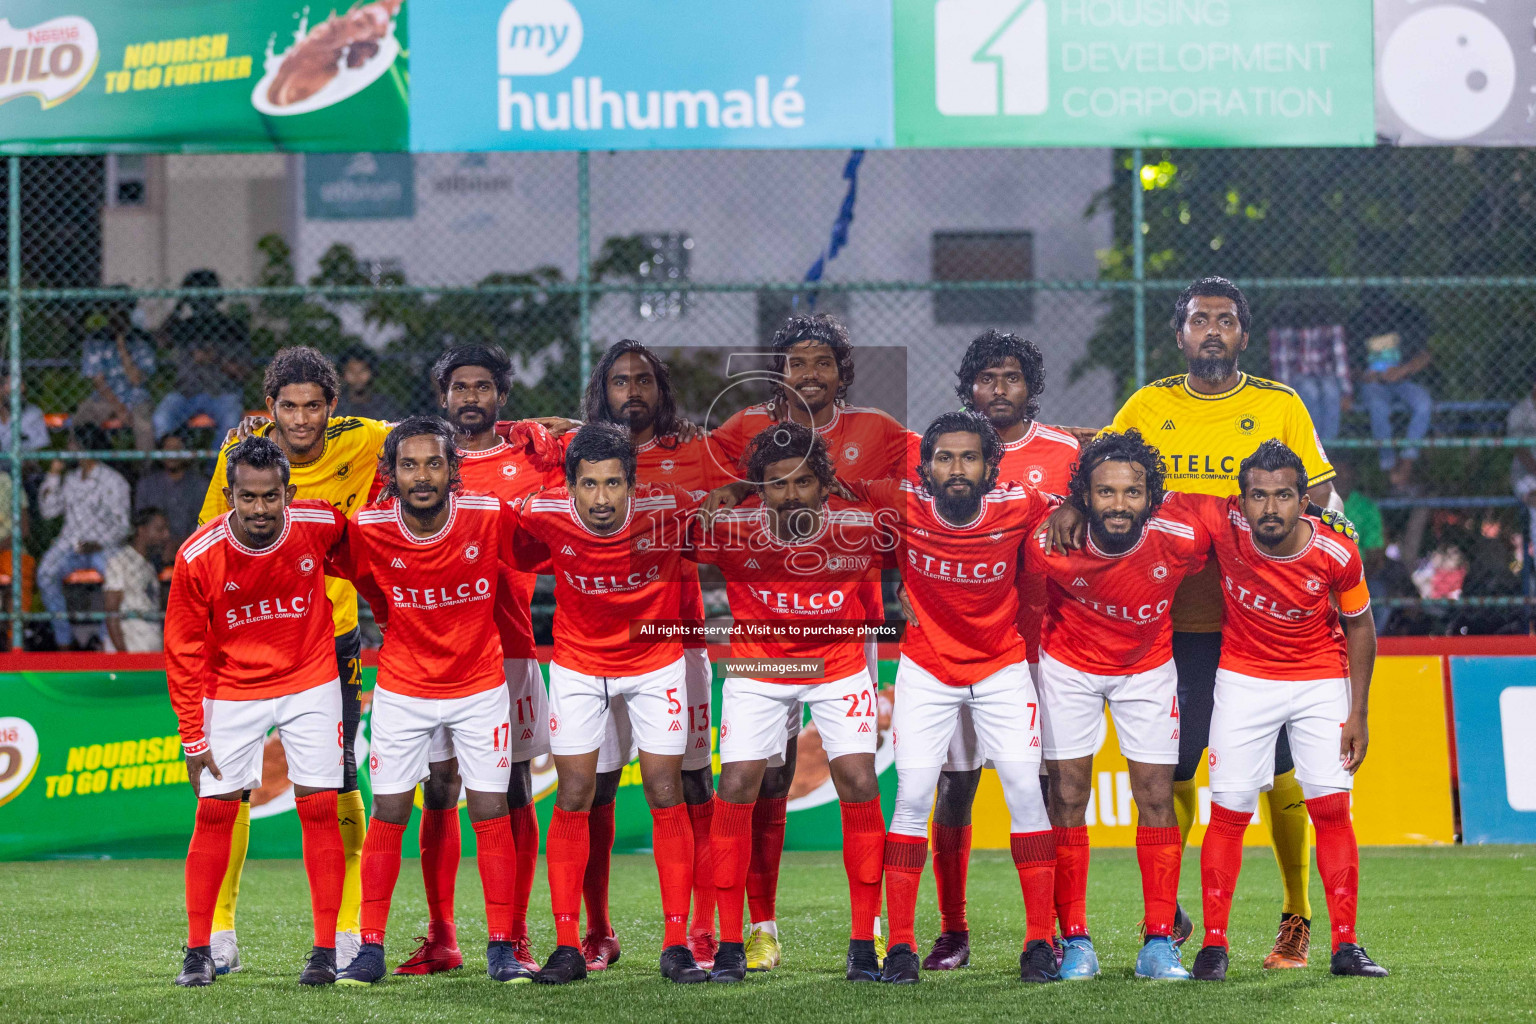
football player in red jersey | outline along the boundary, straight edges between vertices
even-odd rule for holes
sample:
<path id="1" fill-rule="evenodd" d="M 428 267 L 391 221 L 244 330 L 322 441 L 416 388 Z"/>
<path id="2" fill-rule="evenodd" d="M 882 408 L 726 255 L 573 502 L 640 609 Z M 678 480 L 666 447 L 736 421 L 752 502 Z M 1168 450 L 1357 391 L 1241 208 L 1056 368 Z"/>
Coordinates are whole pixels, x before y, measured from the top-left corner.
<path id="1" fill-rule="evenodd" d="M 920 978 L 914 928 L 918 885 L 928 849 L 928 823 L 938 779 L 962 706 L 970 705 L 981 752 L 996 767 L 1010 813 L 1013 855 L 1023 891 L 1028 925 L 1020 966 L 1020 980 L 1035 982 L 1060 980 L 1051 944 L 1055 846 L 1038 777 L 1040 758 L 1039 703 L 1026 667 L 1026 647 L 1017 630 L 1019 572 L 1026 538 L 1048 510 L 1048 499 L 1026 485 L 996 481 L 1002 444 L 990 422 L 974 412 L 956 411 L 939 416 L 924 432 L 921 485 L 902 480 L 842 483 L 857 498 L 901 513 L 895 528 L 898 558 L 913 615 L 903 639 L 892 725 L 899 791 L 884 854 L 891 942 L 881 979 L 893 983 L 914 983 Z"/>
<path id="2" fill-rule="evenodd" d="M 884 830 L 874 759 L 878 739 L 877 702 L 860 635 L 865 616 L 860 596 L 871 564 L 879 564 L 881 528 L 870 509 L 828 496 L 836 477 L 822 439 L 800 423 L 785 423 L 765 429 L 751 444 L 746 477 L 761 489 L 762 504 L 720 513 L 706 527 L 695 523 L 690 557 L 717 566 L 725 576 L 735 630 L 782 627 L 842 629 L 845 635 L 799 640 L 784 632 L 765 639 L 740 632 L 732 636 L 733 661 L 811 660 L 815 668 L 787 677 L 763 669 L 726 676 L 723 690 L 720 797 L 714 821 L 721 936 L 711 981 L 740 982 L 747 972 L 742 920 L 750 857 L 752 814 L 769 757 L 784 750 L 789 718 L 797 721 L 808 704 L 830 760 L 832 779 L 841 801 L 844 861 L 849 880 L 853 920 L 846 975 L 853 982 L 879 979 L 872 926 L 878 913 Z"/>
<path id="3" fill-rule="evenodd" d="M 507 796 L 517 865 L 511 929 L 514 956 L 532 973 L 540 968 L 529 947 L 526 918 L 539 847 L 539 831 L 533 803 L 531 760 L 549 753 L 546 691 L 537 661 L 529 607 L 536 577 L 502 563 L 495 613 L 501 641 L 512 716 L 509 745 L 512 768 Z M 495 346 L 468 344 L 449 349 L 430 370 L 442 409 L 453 430 L 463 488 L 513 503 L 559 480 L 528 452 L 498 436 L 496 419 L 510 392 L 514 370 L 504 351 Z M 434 733 L 429 776 L 422 786 L 421 863 L 429 914 L 428 932 L 419 948 L 393 972 L 399 975 L 429 974 L 462 966 L 463 956 L 457 946 L 453 912 L 455 883 L 461 856 L 459 801 L 462 785 L 451 737 L 445 727 Z"/>
<path id="4" fill-rule="evenodd" d="M 1169 609 L 1180 581 L 1204 566 L 1212 539 L 1197 510 L 1187 507 L 1192 495 L 1164 494 L 1165 467 L 1161 455 L 1134 431 L 1101 434 L 1084 448 L 1069 484 L 1069 499 L 1089 524 L 1083 548 L 1062 553 L 1047 550 L 1044 536 L 1033 537 L 1026 549 L 1026 572 L 1046 580 L 1047 599 L 1038 682 L 1042 708 L 1044 754 L 1052 783 L 1049 804 L 1057 845 L 1056 906 L 1064 942 L 1061 974 L 1066 981 L 1096 977 L 1099 962 L 1087 926 L 1086 902 L 1089 849 L 1085 813 L 1091 792 L 1093 756 L 1102 743 L 1105 704 L 1111 708 L 1139 813 L 1137 839 L 1145 905 L 1145 941 L 1136 963 L 1136 976 L 1164 980 L 1188 980 L 1172 940 L 1181 849 L 1173 801 L 1173 770 L 1178 760 L 1179 720 Z"/>
<path id="5" fill-rule="evenodd" d="M 210 940 L 211 924 L 243 791 L 261 786 L 265 737 L 275 727 L 284 749 L 302 831 L 304 863 L 310 886 L 315 940 L 299 982 L 304 985 L 329 984 L 335 980 L 335 935 L 344 877 L 344 856 L 336 812 L 337 792 L 344 781 L 342 699 L 336 671 L 325 569 L 331 557 L 345 550 L 348 529 L 345 517 L 323 501 L 294 502 L 287 458 L 272 440 L 253 437 L 231 447 L 225 457 L 229 511 L 201 527 L 179 550 L 168 602 L 165 641 L 168 684 L 185 751 L 188 774 L 198 809 L 186 863 L 187 951 L 176 985 L 198 987 L 212 984 L 216 975 Z"/>
<path id="6" fill-rule="evenodd" d="M 970 342 L 957 372 L 956 394 L 964 407 L 987 417 L 1003 441 L 998 480 L 1019 482 L 1051 494 L 1064 494 L 1080 448 L 1076 439 L 1064 430 L 1039 423 L 1035 418 L 1046 384 L 1043 357 L 1034 342 L 991 329 Z M 949 970 L 969 962 L 966 884 L 971 843 L 971 811 L 983 764 L 968 709 L 963 709 L 939 780 L 932 831 L 934 875 L 942 929 L 923 963 L 923 970 Z M 1045 596 L 1043 581 L 1037 574 L 1022 574 L 1018 628 L 1025 641 L 1031 674 L 1038 682 L 1039 640 Z M 917 473 L 919 435 L 912 434 L 908 460 L 913 474 Z"/>
<path id="7" fill-rule="evenodd" d="M 450 426 L 436 417 L 412 416 L 390 430 L 380 457 L 387 484 L 380 501 L 359 510 L 349 549 L 359 585 L 385 632 L 371 714 L 369 765 L 373 794 L 372 816 L 363 854 L 362 950 L 338 976 L 338 983 L 367 986 L 385 977 L 384 938 L 391 900 L 400 869 L 402 836 L 411 814 L 416 786 L 426 776 L 435 732 L 447 729 L 466 789 L 486 905 L 488 974 L 501 982 L 529 981 L 532 975 L 512 951 L 512 909 L 516 870 L 513 835 L 507 804 L 512 755 L 508 697 L 496 611 L 501 559 L 509 554 L 517 515 L 493 495 L 459 491 L 458 456 Z"/>
<path id="8" fill-rule="evenodd" d="M 823 440 L 840 480 L 879 480 L 900 477 L 906 471 L 907 430 L 881 409 L 849 405 L 845 399 L 855 379 L 854 350 L 845 325 L 828 314 L 790 316 L 775 334 L 770 346 L 775 355 L 769 370 L 775 382 L 773 399 L 738 412 L 710 432 L 709 440 L 739 481 L 722 502 L 725 491 L 717 491 L 706 504 L 706 511 L 741 500 L 753 489 L 740 479 L 749 443 L 766 428 L 781 422 L 797 422 L 814 430 Z M 771 758 L 754 811 L 752 855 L 747 887 L 752 929 L 747 943 L 749 970 L 770 970 L 781 961 L 781 948 L 776 919 L 776 890 L 785 834 L 787 797 L 795 776 L 800 722 L 793 722 L 784 753 Z M 877 574 L 872 573 L 862 597 L 869 620 L 884 621 L 884 606 Z M 865 642 L 871 677 L 877 679 L 877 642 L 872 635 Z"/>
<path id="9" fill-rule="evenodd" d="M 537 494 L 520 510 L 516 562 L 524 570 L 550 565 L 556 580 L 554 653 L 550 666 L 550 742 L 560 781 L 545 848 L 557 945 L 535 980 L 559 985 L 587 977 L 586 959 L 578 945 L 581 892 L 590 839 L 588 823 L 600 752 L 614 696 L 622 695 L 638 747 L 645 795 L 653 811 L 653 841 L 665 927 L 660 969 L 671 981 L 688 984 L 707 980 L 686 944 L 694 861 L 693 832 L 682 796 L 681 767 L 686 750 L 684 656 L 674 634 L 636 640 L 632 631 L 646 623 L 681 621 L 682 549 L 686 527 L 676 520 L 694 504 L 687 491 L 658 484 L 636 489 L 636 458 L 628 432 L 613 423 L 588 423 L 578 430 L 566 453 L 566 487 Z"/>
<path id="10" fill-rule="evenodd" d="M 1259 792 L 1272 781 L 1274 751 L 1280 729 L 1287 730 L 1307 810 L 1316 831 L 1317 859 L 1327 898 L 1332 934 L 1332 974 L 1381 978 L 1389 973 L 1370 958 L 1355 936 L 1360 861 L 1350 813 L 1350 789 L 1368 748 L 1368 696 L 1377 643 L 1360 554 L 1355 543 L 1308 513 L 1307 472 L 1299 455 L 1273 438 L 1240 464 L 1238 496 L 1226 499 L 1204 497 L 1220 570 L 1224 602 L 1223 647 L 1217 675 L 1208 754 L 1212 805 L 1210 825 L 1202 846 L 1201 863 L 1205 940 L 1191 971 L 1196 980 L 1225 980 L 1228 965 L 1227 932 L 1231 901 L 1241 866 L 1243 835 L 1258 804 Z"/>
<path id="11" fill-rule="evenodd" d="M 636 450 L 636 476 L 638 483 L 676 486 L 698 497 L 726 479 L 703 436 L 682 440 L 674 391 L 667 364 L 639 341 L 621 340 L 610 347 L 594 367 L 583 395 L 586 422 L 618 424 L 626 429 Z M 710 968 L 716 947 L 714 873 L 710 836 L 714 804 L 711 711 L 712 671 L 705 642 L 696 638 L 684 639 L 687 745 L 682 764 L 683 794 L 694 836 L 694 887 L 688 945 L 701 969 Z M 589 818 L 591 845 L 583 886 L 588 921 L 582 947 L 590 970 L 602 970 L 619 957 L 619 943 L 608 913 L 608 879 L 614 832 L 614 804 L 623 768 L 635 758 L 637 749 L 626 705 L 622 699 L 614 702 L 599 757 L 597 785 Z M 703 598 L 695 563 L 683 563 L 682 618 L 701 625 L 704 619 Z M 567 445 L 575 435 L 566 432 L 559 439 Z"/>

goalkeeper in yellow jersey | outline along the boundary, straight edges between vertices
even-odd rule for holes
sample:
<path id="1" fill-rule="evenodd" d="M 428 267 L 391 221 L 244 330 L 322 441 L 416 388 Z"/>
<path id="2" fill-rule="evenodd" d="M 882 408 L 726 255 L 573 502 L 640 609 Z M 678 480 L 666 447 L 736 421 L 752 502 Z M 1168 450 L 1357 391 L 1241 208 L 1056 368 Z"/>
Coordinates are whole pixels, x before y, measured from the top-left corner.
<path id="1" fill-rule="evenodd" d="M 271 420 L 254 431 L 275 441 L 289 460 L 297 498 L 324 500 L 348 517 L 369 500 L 379 454 L 390 425 L 381 421 L 354 417 L 332 417 L 340 387 L 334 365 L 320 352 L 310 347 L 290 347 L 275 353 L 264 374 L 265 405 Z M 359 948 L 360 861 L 367 815 L 358 788 L 354 746 L 361 713 L 360 680 L 360 638 L 355 587 L 341 579 L 327 578 L 325 591 L 332 604 L 337 671 L 343 695 L 344 778 L 337 805 L 346 863 L 345 881 L 336 930 L 336 967 L 345 968 Z M 228 867 L 215 911 L 211 944 L 217 973 L 241 970 L 233 916 L 249 837 L 249 796 L 246 792 L 237 818 Z M 227 512 L 224 451 L 220 455 L 199 518 L 200 524 Z"/>

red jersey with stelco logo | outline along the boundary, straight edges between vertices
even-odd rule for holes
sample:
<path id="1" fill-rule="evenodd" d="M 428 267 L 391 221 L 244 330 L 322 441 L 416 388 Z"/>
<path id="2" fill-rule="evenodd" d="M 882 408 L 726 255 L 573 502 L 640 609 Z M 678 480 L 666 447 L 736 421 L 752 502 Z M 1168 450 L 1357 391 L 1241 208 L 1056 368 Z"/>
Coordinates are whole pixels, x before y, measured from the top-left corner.
<path id="1" fill-rule="evenodd" d="M 459 492 L 450 495 L 447 521 L 437 533 L 427 538 L 416 537 L 405 525 L 399 500 L 394 498 L 360 509 L 352 535 L 351 553 L 359 572 L 359 586 L 385 631 L 378 667 L 378 684 L 390 692 L 415 698 L 448 699 L 473 695 L 504 684 L 503 654 L 495 614 L 501 572 L 498 561 L 509 548 L 517 516 L 492 494 Z"/>
<path id="2" fill-rule="evenodd" d="M 1080 671 L 1098 675 L 1128 675 L 1150 670 L 1170 661 L 1172 628 L 1168 612 L 1181 580 L 1203 567 L 1212 544 L 1210 534 L 1199 513 L 1188 508 L 1187 495 L 1169 493 L 1157 513 L 1146 521 L 1140 538 L 1130 550 L 1117 555 L 1106 554 L 1094 545 L 1090 530 L 1082 548 L 1063 554 L 1047 553 L 1044 536 L 1031 537 L 1025 569 L 1046 579 L 1047 601 L 1041 646 L 1052 658 Z"/>
<path id="3" fill-rule="evenodd" d="M 908 431 L 892 417 L 880 409 L 846 405 L 835 403 L 832 419 L 825 425 L 814 428 L 825 444 L 837 476 L 844 481 L 871 481 L 900 478 L 906 473 Z M 779 422 L 773 404 L 766 403 L 752 406 L 737 413 L 710 433 L 710 440 L 730 463 L 742 468 L 752 440 L 763 430 Z M 871 619 L 884 621 L 884 610 L 878 568 L 874 568 L 861 593 L 861 598 Z"/>
<path id="4" fill-rule="evenodd" d="M 230 522 L 233 512 L 215 518 L 196 531 L 178 550 L 167 606 L 164 643 L 169 691 L 184 743 L 196 742 L 203 734 L 203 697 L 225 700 L 257 700 L 298 693 L 337 678 L 330 603 L 325 594 L 326 561 L 343 548 L 349 531 L 346 519 L 326 501 L 302 500 L 288 506 L 279 537 L 264 549 L 247 548 L 235 538 Z"/>
<path id="5" fill-rule="evenodd" d="M 1197 501 L 1212 534 L 1222 582 L 1224 605 L 1220 667 L 1244 675 L 1275 680 L 1316 680 L 1348 677 L 1346 642 L 1339 621 L 1339 614 L 1352 617 L 1367 612 L 1370 603 L 1361 558 L 1356 543 L 1322 525 L 1317 519 L 1303 514 L 1296 529 L 1312 531 L 1306 546 L 1296 554 L 1282 559 L 1263 553 L 1256 544 L 1237 497 L 1185 495 Z M 1337 597 L 1337 611 L 1330 598 Z"/>
<path id="6" fill-rule="evenodd" d="M 1024 436 L 1014 441 L 1004 443 L 998 478 L 999 482 L 1018 482 L 1048 494 L 1065 495 L 1080 448 L 1075 438 L 1064 431 L 1032 421 Z M 1044 579 L 1035 573 L 1022 573 L 1019 577 L 1020 586 L 1018 628 L 1026 643 L 1028 662 L 1038 662 L 1042 619 L 1045 611 L 1046 595 Z M 910 433 L 906 476 L 915 484 L 922 484 L 917 472 L 921 457 L 921 434 Z"/>
<path id="7" fill-rule="evenodd" d="M 607 536 L 592 531 L 580 518 L 567 488 L 549 490 L 527 502 L 520 512 L 514 558 L 525 569 L 549 562 L 555 577 L 554 660 L 569 670 L 596 676 L 633 676 L 660 669 L 683 656 L 679 641 L 631 642 L 630 623 L 680 620 L 683 571 L 682 547 L 687 533 L 686 520 L 695 503 L 687 491 L 671 487 L 640 484 L 631 495 L 623 524 Z"/>
<path id="8" fill-rule="evenodd" d="M 515 502 L 545 487 L 560 486 L 564 478 L 554 470 L 540 468 L 526 451 L 500 441 L 494 447 L 479 451 L 459 450 L 461 481 L 465 490 L 493 495 L 505 503 Z M 536 579 L 535 574 L 519 571 L 503 561 L 500 566 L 501 577 L 495 612 L 504 658 L 534 658 L 536 654 L 531 622 L 530 605 Z"/>
<path id="9" fill-rule="evenodd" d="M 719 512 L 707 528 L 694 522 L 690 558 L 719 567 L 726 579 L 727 593 L 736 630 L 730 645 L 733 659 L 789 658 L 820 658 L 824 660 L 822 676 L 786 678 L 762 674 L 753 678 L 793 685 L 848 678 L 866 670 L 864 639 L 859 628 L 867 619 L 862 595 L 871 567 L 878 569 L 882 561 L 881 539 L 884 534 L 871 508 L 829 497 L 817 534 L 792 542 L 782 541 L 773 530 L 773 513 L 762 505 Z M 783 633 L 782 626 L 797 623 L 843 627 L 847 634 L 838 637 L 797 640 Z M 755 626 L 775 631 L 758 637 L 749 631 Z"/>
<path id="10" fill-rule="evenodd" d="M 1038 491 L 1016 483 L 1001 484 L 985 495 L 977 518 L 964 526 L 951 525 L 938 514 L 928 490 L 905 480 L 847 483 L 848 490 L 880 511 L 897 510 L 890 529 L 896 533 L 896 559 L 918 624 L 906 627 L 901 653 L 950 686 L 963 686 L 978 682 L 1010 664 L 1025 660 L 1026 648 L 1016 626 L 1018 611 L 1017 579 L 1026 539 L 1050 511 L 1051 505 Z"/>

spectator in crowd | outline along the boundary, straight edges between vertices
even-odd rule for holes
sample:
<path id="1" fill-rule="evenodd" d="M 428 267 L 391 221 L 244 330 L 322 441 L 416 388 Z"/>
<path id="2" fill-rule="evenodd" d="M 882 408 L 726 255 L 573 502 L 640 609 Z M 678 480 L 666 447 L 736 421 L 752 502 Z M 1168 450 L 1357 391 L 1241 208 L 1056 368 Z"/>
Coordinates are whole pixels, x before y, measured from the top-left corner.
<path id="1" fill-rule="evenodd" d="M 1359 395 L 1369 412 L 1372 436 L 1378 440 L 1392 439 L 1391 415 L 1395 407 L 1404 407 L 1410 415 L 1405 437 L 1412 441 L 1421 439 L 1428 433 L 1433 409 L 1433 397 L 1421 379 L 1432 358 L 1428 346 L 1428 325 L 1421 310 L 1380 293 L 1368 296 L 1360 312 L 1355 336 L 1364 338 L 1364 369 L 1360 376 Z M 1380 450 L 1380 465 L 1397 491 L 1408 491 L 1412 482 L 1412 468 L 1420 453 L 1416 447 L 1402 449 L 1384 448 Z"/>
<path id="2" fill-rule="evenodd" d="M 108 642 L 106 650 L 118 652 L 152 652 L 162 650 L 161 585 L 158 574 L 160 565 L 164 563 L 170 538 L 168 518 L 159 508 L 147 507 L 136 511 L 130 519 L 131 539 L 107 559 L 103 588 Z M 149 618 L 122 617 L 123 612 L 143 614 Z"/>
<path id="3" fill-rule="evenodd" d="M 52 628 L 58 649 L 72 648 L 73 634 L 67 617 L 63 581 L 70 573 L 89 568 L 105 575 L 107 556 L 124 541 L 128 528 L 130 493 L 128 482 L 113 469 L 93 459 L 81 459 L 77 467 L 66 472 L 62 460 L 53 460 L 40 486 L 38 502 L 40 515 L 47 520 L 63 516 L 63 527 L 38 566 L 38 584 L 46 610 L 53 615 Z M 107 442 L 102 429 L 91 425 L 73 426 L 68 448 L 73 451 L 100 450 Z"/>
<path id="4" fill-rule="evenodd" d="M 43 412 L 37 405 L 24 403 L 21 419 L 22 450 L 27 451 L 48 448 L 51 442 L 50 434 Z M 10 375 L 0 367 L 0 445 L 9 450 L 11 437 Z"/>
<path id="5" fill-rule="evenodd" d="M 0 587 L 0 605 L 9 610 L 12 596 L 11 580 L 13 571 L 13 536 L 11 506 L 12 498 L 12 479 L 9 473 L 0 471 L 0 574 L 6 579 Z M 35 583 L 36 563 L 32 555 L 23 549 L 21 556 L 21 610 L 25 612 L 31 609 Z M 21 488 L 21 537 L 24 543 L 30 537 L 27 491 Z M 9 643 L 8 631 L 0 631 L 0 635 L 5 635 Z"/>
<path id="6" fill-rule="evenodd" d="M 157 461 L 155 469 L 141 477 L 134 489 L 133 508 L 136 513 L 150 508 L 161 510 L 168 520 L 170 551 L 174 552 L 196 529 L 198 516 L 210 482 L 209 476 L 198 467 L 194 460 L 185 458 L 168 458 Z M 161 451 L 170 453 L 186 451 L 187 446 L 182 434 L 174 433 L 165 437 L 161 443 Z"/>
<path id="7" fill-rule="evenodd" d="M 373 387 L 377 366 L 373 353 L 361 347 L 355 347 L 344 352 L 338 364 L 343 385 L 334 414 L 336 416 L 354 416 L 396 423 L 401 417 L 401 411 L 397 402 L 389 396 L 374 391 Z"/>
<path id="8" fill-rule="evenodd" d="M 1418 596 L 1407 568 L 1388 558 L 1383 520 L 1379 506 L 1374 499 L 1358 488 L 1357 470 L 1351 461 L 1342 459 L 1335 463 L 1336 472 L 1335 489 L 1343 500 L 1345 516 L 1354 524 L 1358 535 L 1358 544 L 1365 567 L 1368 589 L 1374 600 L 1397 596 Z M 1378 632 L 1384 631 L 1392 617 L 1392 608 L 1383 602 L 1372 606 L 1373 616 Z"/>
<path id="9" fill-rule="evenodd" d="M 78 422 L 101 426 L 113 420 L 132 429 L 136 449 L 147 450 L 155 447 L 148 382 L 156 367 L 152 336 L 132 323 L 137 301 L 126 298 L 113 301 L 106 309 L 102 325 L 86 337 L 83 344 L 81 375 L 94 384 L 94 390 L 77 408 L 73 418 Z"/>
<path id="10" fill-rule="evenodd" d="M 242 358 L 251 351 L 247 325 L 219 311 L 217 298 L 209 296 L 181 299 L 162 328 L 176 360 L 176 387 L 162 398 L 152 417 L 157 440 L 177 430 L 201 413 L 214 420 L 214 438 L 222 442 L 228 431 L 237 426 L 242 415 L 241 394 L 245 372 Z M 221 284 L 216 272 L 207 269 L 190 271 L 182 281 L 183 288 L 218 288 Z"/>
<path id="11" fill-rule="evenodd" d="M 1514 494 L 1524 504 L 1527 515 L 1526 543 L 1529 551 L 1532 533 L 1536 533 L 1536 447 L 1515 447 L 1511 468 L 1511 483 Z M 1505 427 L 1507 438 L 1536 438 L 1536 385 L 1533 390 L 1512 407 L 1507 415 Z"/>
<path id="12" fill-rule="evenodd" d="M 1352 400 L 1352 387 L 1344 326 L 1331 316 L 1326 305 L 1292 302 L 1282 305 L 1275 313 L 1277 325 L 1267 332 L 1272 376 L 1295 390 L 1308 410 L 1321 438 L 1330 439 L 1338 436 L 1341 413 L 1349 410 Z"/>

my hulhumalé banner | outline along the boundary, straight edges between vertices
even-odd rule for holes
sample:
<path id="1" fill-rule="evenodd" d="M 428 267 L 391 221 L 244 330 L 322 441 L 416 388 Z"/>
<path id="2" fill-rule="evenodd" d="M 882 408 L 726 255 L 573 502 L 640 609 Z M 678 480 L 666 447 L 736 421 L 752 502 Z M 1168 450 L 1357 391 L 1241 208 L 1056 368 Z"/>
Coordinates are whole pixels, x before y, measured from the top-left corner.
<path id="1" fill-rule="evenodd" d="M 184 857 L 195 808 L 162 670 L 152 668 L 154 656 L 64 656 L 65 670 L 0 672 L 0 860 L 70 857 Z M 1378 660 L 1373 695 L 1370 753 L 1355 786 L 1353 814 L 1362 844 L 1451 843 L 1456 829 L 1441 657 L 1384 657 Z M 788 807 L 787 847 L 804 850 L 836 848 L 840 840 L 840 811 L 825 752 L 811 723 L 799 739 L 797 769 Z M 252 794 L 251 856 L 299 857 L 300 832 L 280 741 L 273 735 L 266 743 L 263 786 Z M 1112 725 L 1096 757 L 1088 822 L 1095 846 L 1134 846 L 1135 818 L 1127 771 Z M 616 850 L 630 852 L 649 849 L 651 822 L 637 762 L 623 768 L 616 807 Z M 977 848 L 1008 848 L 1010 822 L 994 772 L 986 772 L 973 817 Z M 896 663 L 882 661 L 877 764 L 886 814 L 893 806 L 896 780 L 889 731 Z M 558 782 L 549 757 L 532 764 L 537 809 L 547 826 Z M 1533 658 L 1498 658 L 1511 674 L 1528 678 Z M 1200 820 L 1191 838 L 1197 845 L 1210 812 L 1203 768 Z M 366 717 L 358 741 L 358 764 L 367 765 L 368 731 Z M 1464 776 L 1460 793 L 1464 808 L 1482 796 L 1467 790 Z M 365 702 L 371 698 L 373 669 L 364 669 Z M 721 681 L 717 670 L 713 700 L 719 709 Z M 472 850 L 473 833 L 466 823 L 462 834 Z M 1254 829 L 1249 840 L 1261 844 L 1264 830 Z M 405 850 L 416 850 L 415 835 L 405 837 Z M 365 801 L 370 795 L 365 771 L 361 780 Z M 1502 782 L 1493 797 L 1503 800 Z"/>
<path id="2" fill-rule="evenodd" d="M 0 153 L 17 154 L 123 151 L 176 152 L 405 150 L 409 140 L 406 9 L 420 0 L 373 0 L 336 10 L 298 0 L 8 0 L 0 9 Z"/>
<path id="3" fill-rule="evenodd" d="M 772 3 L 668 0 L 456 0 L 421 6 L 414 15 L 413 42 L 418 73 L 412 92 L 412 148 L 427 151 L 730 148 L 887 147 L 891 146 L 890 0 L 778 0 Z"/>

